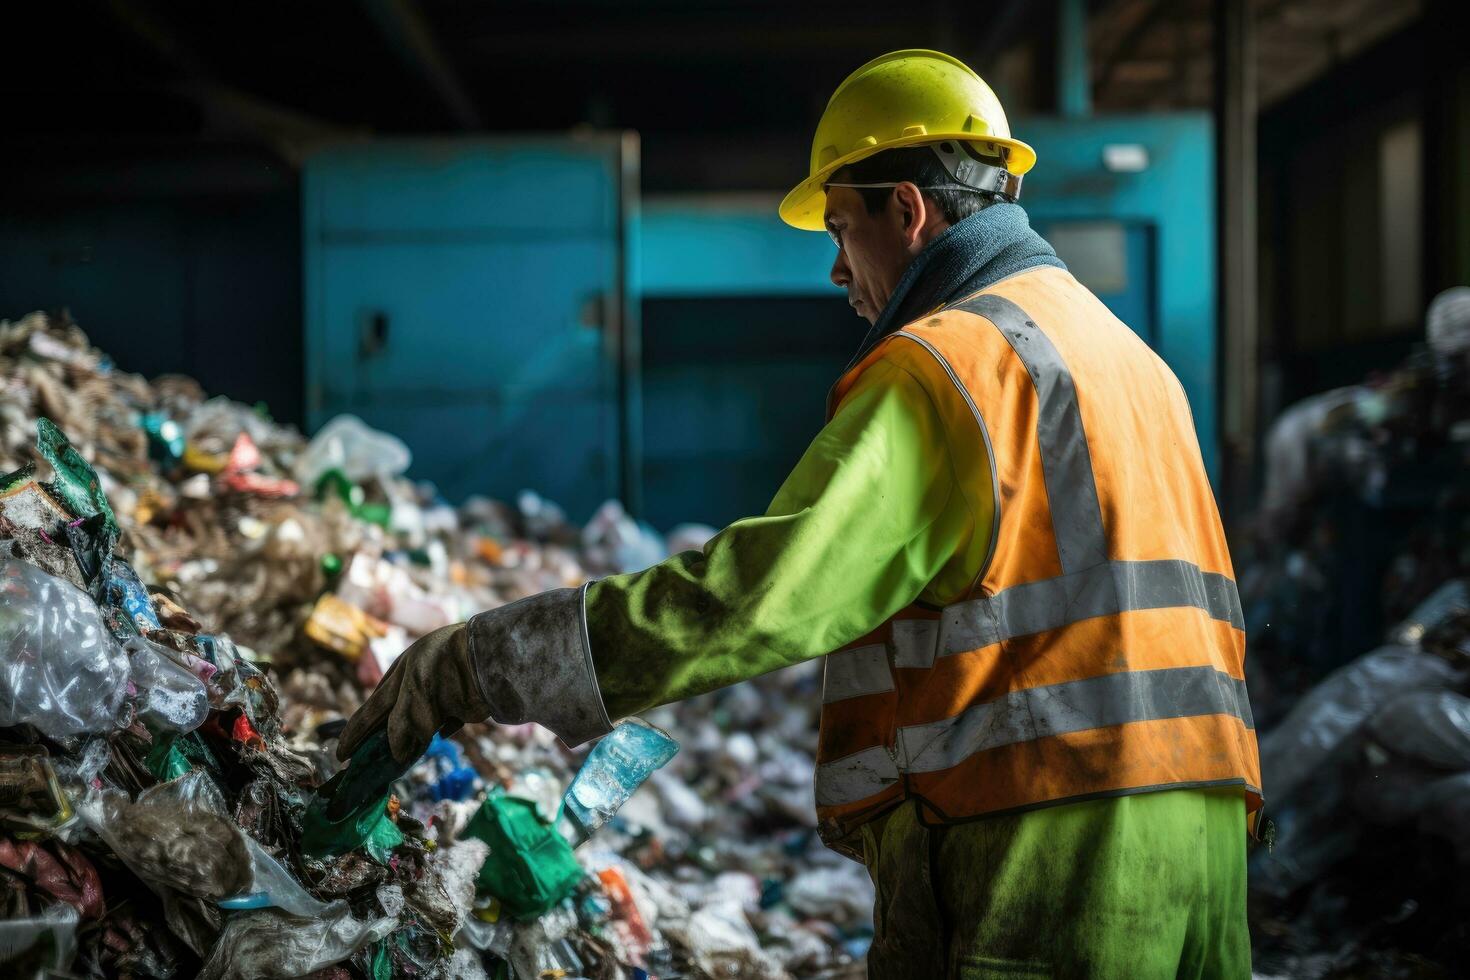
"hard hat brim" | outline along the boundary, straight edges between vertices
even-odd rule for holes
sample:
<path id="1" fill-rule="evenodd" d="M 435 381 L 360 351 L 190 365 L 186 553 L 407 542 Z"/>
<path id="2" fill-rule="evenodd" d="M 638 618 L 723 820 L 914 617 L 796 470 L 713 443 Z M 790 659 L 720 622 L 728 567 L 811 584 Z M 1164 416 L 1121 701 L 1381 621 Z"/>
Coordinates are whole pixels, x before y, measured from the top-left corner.
<path id="1" fill-rule="evenodd" d="M 1029 171 L 1035 165 L 1036 153 L 1027 143 L 1006 137 L 990 137 L 978 138 L 971 132 L 930 133 L 898 138 L 876 146 L 866 147 L 839 158 L 801 182 L 786 195 L 779 207 L 779 215 L 785 223 L 800 230 L 825 231 L 825 184 L 834 173 L 846 166 L 887 150 L 948 140 L 954 140 L 979 145 L 1000 146 L 1008 151 L 1006 170 L 1019 176 Z"/>

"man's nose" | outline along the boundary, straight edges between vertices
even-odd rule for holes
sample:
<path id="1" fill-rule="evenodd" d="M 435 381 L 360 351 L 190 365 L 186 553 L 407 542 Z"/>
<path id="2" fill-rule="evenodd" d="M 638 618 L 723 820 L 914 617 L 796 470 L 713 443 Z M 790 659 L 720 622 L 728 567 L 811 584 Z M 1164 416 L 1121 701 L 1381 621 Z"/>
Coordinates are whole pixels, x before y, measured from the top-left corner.
<path id="1" fill-rule="evenodd" d="M 846 288 L 851 281 L 851 274 L 845 258 L 845 251 L 839 250 L 833 264 L 830 274 L 830 279 L 835 286 Z"/>

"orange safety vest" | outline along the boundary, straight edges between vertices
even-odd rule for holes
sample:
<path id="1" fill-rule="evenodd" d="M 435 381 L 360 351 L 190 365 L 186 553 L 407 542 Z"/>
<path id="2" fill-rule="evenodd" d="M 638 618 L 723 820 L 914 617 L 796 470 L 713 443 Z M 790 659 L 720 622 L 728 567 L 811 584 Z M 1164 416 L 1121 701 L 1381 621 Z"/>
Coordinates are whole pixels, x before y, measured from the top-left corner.
<path id="1" fill-rule="evenodd" d="M 1048 266 L 1018 274 L 886 337 L 833 387 L 829 415 L 875 361 L 892 362 L 921 381 L 941 415 L 961 491 L 994 507 L 988 555 L 969 591 L 941 608 L 909 607 L 870 635 L 826 657 L 816 789 L 821 835 L 836 846 L 857 827 L 905 799 L 917 800 L 925 821 L 942 823 L 1093 798 L 1183 787 L 1241 786 L 1251 813 L 1262 805 L 1257 744 L 1243 676 L 1245 636 L 1231 562 L 1185 393 L 1164 362 L 1068 272 Z"/>

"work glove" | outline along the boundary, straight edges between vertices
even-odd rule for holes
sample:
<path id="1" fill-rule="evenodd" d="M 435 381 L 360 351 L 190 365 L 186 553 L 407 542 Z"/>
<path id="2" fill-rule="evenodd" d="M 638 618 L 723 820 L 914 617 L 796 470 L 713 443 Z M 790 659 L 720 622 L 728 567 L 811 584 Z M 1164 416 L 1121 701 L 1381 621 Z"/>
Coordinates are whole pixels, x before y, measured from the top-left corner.
<path id="1" fill-rule="evenodd" d="M 436 732 L 450 733 L 466 722 L 479 722 L 491 714 L 491 708 L 482 697 L 470 656 L 466 624 L 459 624 L 440 628 L 418 639 L 398 657 L 364 705 L 351 718 L 338 741 L 337 758 L 346 762 L 360 745 L 382 727 L 387 727 L 390 749 L 396 761 L 406 766 L 419 758 L 427 748 Z"/>
<path id="2" fill-rule="evenodd" d="M 491 719 L 506 726 L 535 722 L 550 730 L 570 748 L 606 734 L 613 727 L 603 704 L 590 649 L 584 606 L 585 587 L 551 590 L 471 617 L 467 624 L 441 628 L 416 641 L 395 662 L 366 703 L 352 716 L 339 741 L 337 757 L 345 762 L 367 738 L 386 725 L 392 755 L 401 764 L 411 764 L 424 752 L 436 732 L 450 733 L 464 723 Z"/>

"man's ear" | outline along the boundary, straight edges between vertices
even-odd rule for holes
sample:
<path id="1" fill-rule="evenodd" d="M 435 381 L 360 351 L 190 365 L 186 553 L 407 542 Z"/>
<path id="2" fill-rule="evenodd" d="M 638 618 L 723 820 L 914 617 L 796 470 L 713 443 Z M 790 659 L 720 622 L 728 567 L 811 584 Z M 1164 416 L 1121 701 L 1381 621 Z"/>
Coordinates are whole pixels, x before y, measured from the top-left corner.
<path id="1" fill-rule="evenodd" d="M 921 192 L 913 182 L 901 182 L 894 188 L 892 200 L 900 212 L 904 244 L 911 251 L 917 251 L 923 245 L 923 231 L 928 223 L 928 205 Z"/>

